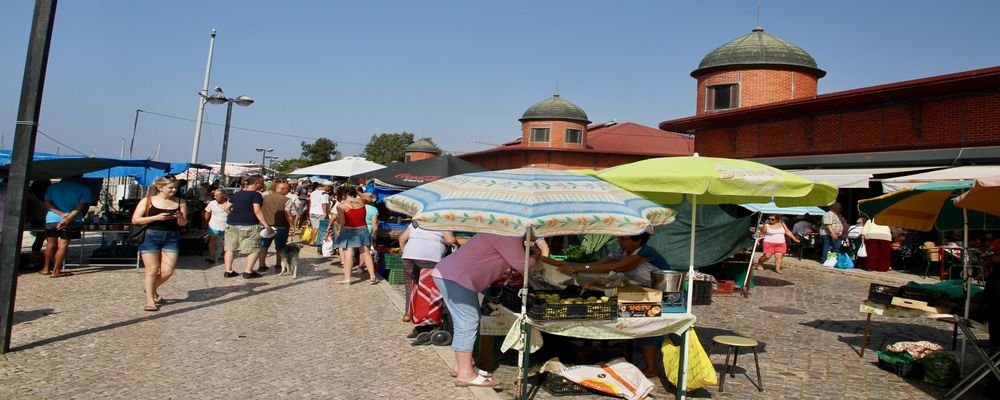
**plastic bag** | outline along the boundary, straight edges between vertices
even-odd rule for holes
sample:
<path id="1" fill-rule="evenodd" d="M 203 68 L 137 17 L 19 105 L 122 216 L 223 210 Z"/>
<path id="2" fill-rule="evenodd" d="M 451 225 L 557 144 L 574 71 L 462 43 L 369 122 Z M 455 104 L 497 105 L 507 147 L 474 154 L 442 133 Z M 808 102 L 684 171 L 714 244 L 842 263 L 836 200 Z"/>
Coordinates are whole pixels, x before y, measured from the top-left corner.
<path id="1" fill-rule="evenodd" d="M 953 355 L 945 352 L 934 352 L 915 362 L 920 363 L 924 371 L 924 375 L 923 382 L 940 387 L 952 387 L 960 378 L 958 362 Z"/>
<path id="2" fill-rule="evenodd" d="M 646 399 L 654 388 L 653 383 L 643 375 L 640 369 L 621 358 L 616 358 L 600 365 L 582 365 L 568 366 L 563 364 L 553 357 L 542 366 L 541 371 L 557 374 L 582 386 L 615 396 L 631 400 Z"/>
<path id="3" fill-rule="evenodd" d="M 327 238 L 323 240 L 321 247 L 321 253 L 323 256 L 330 257 L 334 255 L 334 242 L 332 238 Z"/>
<path id="4" fill-rule="evenodd" d="M 687 389 L 691 391 L 700 388 L 716 385 L 718 381 L 718 376 L 709 357 L 703 348 L 694 329 L 692 327 L 688 341 L 690 346 L 688 355 L 690 360 L 688 366 L 687 377 Z M 665 340 L 662 349 L 664 371 L 668 381 L 677 386 L 680 353 L 682 349 L 679 345 L 673 343 L 669 340 Z"/>
<path id="5" fill-rule="evenodd" d="M 836 268 L 841 269 L 850 269 L 854 268 L 854 263 L 849 254 L 845 253 L 840 253 L 837 257 Z"/>
<path id="6" fill-rule="evenodd" d="M 315 232 L 312 228 L 311 225 L 306 225 L 302 232 L 300 237 L 302 241 L 303 242 L 307 243 L 311 243 L 314 239 Z"/>
<path id="7" fill-rule="evenodd" d="M 836 266 L 838 262 L 838 258 L 837 253 L 832 252 L 828 252 L 825 261 L 823 262 L 823 266 L 828 267 L 834 267 Z"/>
<path id="8" fill-rule="evenodd" d="M 867 256 L 866 246 L 862 243 L 856 253 L 857 257 L 862 258 L 866 258 Z"/>

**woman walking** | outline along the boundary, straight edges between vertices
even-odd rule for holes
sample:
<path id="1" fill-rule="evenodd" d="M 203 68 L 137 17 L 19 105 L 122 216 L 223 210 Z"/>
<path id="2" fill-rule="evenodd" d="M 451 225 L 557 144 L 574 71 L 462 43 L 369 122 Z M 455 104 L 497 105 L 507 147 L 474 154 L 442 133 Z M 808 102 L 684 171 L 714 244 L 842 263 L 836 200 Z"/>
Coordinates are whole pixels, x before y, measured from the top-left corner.
<path id="1" fill-rule="evenodd" d="M 228 201 L 228 193 L 223 189 L 216 189 L 213 194 L 214 199 L 206 205 L 204 212 L 204 218 L 208 227 L 208 246 L 209 256 L 205 260 L 211 264 L 216 264 L 218 259 L 217 252 L 219 239 L 224 237 L 227 224 L 227 219 L 231 205 Z"/>
<path id="2" fill-rule="evenodd" d="M 340 258 L 344 273 L 344 280 L 337 282 L 343 284 L 350 284 L 354 261 L 354 249 L 359 248 L 362 263 L 366 266 L 370 277 L 370 283 L 374 285 L 379 282 L 375 274 L 374 262 L 369 250 L 372 244 L 371 237 L 367 227 L 366 218 L 367 214 L 363 202 L 357 196 L 356 189 L 352 186 L 343 186 L 338 193 L 339 202 L 336 207 L 336 224 L 340 227 L 334 242 L 335 247 L 340 248 Z"/>
<path id="3" fill-rule="evenodd" d="M 144 241 L 138 246 L 142 261 L 145 266 L 144 284 L 145 300 L 144 311 L 158 311 L 163 301 L 157 290 L 172 276 L 177 263 L 179 247 L 180 227 L 187 225 L 187 209 L 185 201 L 177 196 L 178 184 L 173 177 L 159 177 L 154 182 L 155 194 L 140 200 L 132 217 L 132 223 L 147 225 Z"/>
<path id="4" fill-rule="evenodd" d="M 777 214 L 770 214 L 767 219 L 766 223 L 761 226 L 760 233 L 763 237 L 763 255 L 758 259 L 757 266 L 757 270 L 764 270 L 763 263 L 773 255 L 775 259 L 774 263 L 775 267 L 775 272 L 781 274 L 781 270 L 783 257 L 787 250 L 786 236 L 799 243 L 800 241 L 788 228 Z"/>
<path id="5" fill-rule="evenodd" d="M 402 250 L 402 257 L 405 286 L 404 309 L 403 322 L 410 322 L 409 305 L 414 287 L 419 279 L 420 271 L 425 270 L 433 270 L 442 258 L 446 250 L 446 245 L 456 244 L 455 236 L 449 231 L 430 231 L 419 228 L 415 224 L 411 224 L 398 238 L 399 244 Z"/>

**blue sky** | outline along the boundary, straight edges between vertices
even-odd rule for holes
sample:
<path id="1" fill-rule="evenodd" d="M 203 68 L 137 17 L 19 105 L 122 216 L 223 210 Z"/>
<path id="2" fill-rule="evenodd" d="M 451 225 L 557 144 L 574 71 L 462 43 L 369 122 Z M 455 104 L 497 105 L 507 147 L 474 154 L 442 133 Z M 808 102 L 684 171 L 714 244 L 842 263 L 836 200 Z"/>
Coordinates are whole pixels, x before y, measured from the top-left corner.
<path id="1" fill-rule="evenodd" d="M 123 138 L 130 138 L 136 109 L 141 109 L 134 153 L 136 158 L 152 157 L 160 145 L 159 160 L 188 162 L 191 153 L 198 93 L 202 84 L 211 28 L 218 29 L 210 87 L 222 86 L 228 96 L 250 95 L 257 101 L 252 107 L 234 107 L 233 126 L 309 138 L 326 137 L 338 142 L 341 152 L 357 154 L 374 134 L 406 131 L 430 138 L 450 152 L 478 151 L 519 136 L 521 113 L 556 92 L 584 109 L 592 121 L 629 121 L 655 127 L 659 122 L 694 114 L 695 80 L 688 75 L 708 52 L 755 27 L 757 1 L 467 1 L 117 1 L 62 0 L 57 11 L 39 130 L 72 148 L 88 154 L 118 157 Z M 819 92 L 826 93 L 999 65 L 1000 1 L 858 1 L 844 0 L 835 2 L 763 1 L 760 22 L 766 31 L 806 49 L 829 74 L 820 81 Z M 34 1 L 11 0 L 0 6 L 0 122 L 6 148 L 11 147 Z M 230 161 L 260 161 L 254 147 L 273 147 L 281 158 L 298 157 L 302 138 L 233 129 L 229 150 Z M 204 125 L 199 162 L 219 160 L 226 107 L 207 105 Z M 69 153 L 75 152 L 39 135 L 37 151 Z"/>

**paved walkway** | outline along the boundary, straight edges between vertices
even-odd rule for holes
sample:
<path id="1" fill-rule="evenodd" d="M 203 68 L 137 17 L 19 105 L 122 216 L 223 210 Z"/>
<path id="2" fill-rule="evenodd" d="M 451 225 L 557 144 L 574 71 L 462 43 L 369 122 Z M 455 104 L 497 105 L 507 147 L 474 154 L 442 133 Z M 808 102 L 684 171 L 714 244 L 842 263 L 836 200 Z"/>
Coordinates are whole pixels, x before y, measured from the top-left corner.
<path id="1" fill-rule="evenodd" d="M 76 268 L 76 276 L 54 279 L 31 273 L 19 276 L 12 350 L 0 360 L 0 398 L 198 398 L 227 399 L 260 397 L 358 399 L 364 398 L 430 399 L 512 398 L 515 367 L 504 363 L 497 372 L 504 390 L 456 388 L 447 374 L 453 358 L 448 347 L 411 347 L 405 337 L 411 327 L 399 322 L 401 304 L 400 288 L 383 283 L 372 286 L 361 280 L 348 288 L 334 283 L 342 272 L 304 249 L 304 274 L 297 279 L 268 275 L 259 279 L 223 278 L 221 265 L 208 266 L 200 257 L 182 257 L 182 267 L 160 293 L 170 302 L 157 313 L 142 312 L 141 275 L 133 268 Z M 873 279 L 899 284 L 910 277 L 897 273 L 878 274 L 861 271 L 832 271 L 812 262 L 790 260 L 785 274 L 760 273 L 760 285 L 750 298 L 716 296 L 711 306 L 695 306 L 699 334 L 706 346 L 716 334 L 734 333 L 758 339 L 764 344 L 761 361 L 766 392 L 760 394 L 745 375 L 727 379 L 725 394 L 713 387 L 693 393 L 695 397 L 726 399 L 763 398 L 841 399 L 936 398 L 943 390 L 899 378 L 874 366 L 874 349 L 899 340 L 928 339 L 944 344 L 950 342 L 950 326 L 936 321 L 873 319 L 873 335 L 864 359 L 857 357 L 864 317 L 856 309 Z M 716 350 L 711 359 L 720 366 L 724 357 Z M 670 397 L 661 384 L 656 392 L 658 398 Z M 766 307 L 785 307 L 784 313 L 768 311 Z M 748 366 L 749 358 L 741 358 L 741 369 Z M 553 398 L 541 390 L 537 399 Z"/>

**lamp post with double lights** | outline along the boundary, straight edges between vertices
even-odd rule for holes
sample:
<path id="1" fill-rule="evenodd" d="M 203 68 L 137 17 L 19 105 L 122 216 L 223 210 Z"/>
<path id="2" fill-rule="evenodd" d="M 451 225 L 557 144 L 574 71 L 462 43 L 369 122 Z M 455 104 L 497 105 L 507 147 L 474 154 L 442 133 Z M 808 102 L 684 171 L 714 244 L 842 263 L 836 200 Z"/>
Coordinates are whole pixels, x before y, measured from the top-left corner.
<path id="1" fill-rule="evenodd" d="M 275 150 L 272 148 L 256 148 L 255 150 L 262 153 L 261 172 L 261 176 L 265 176 L 265 160 L 267 157 L 267 153 L 273 152 Z"/>
<path id="2" fill-rule="evenodd" d="M 272 169 L 273 171 L 273 163 L 276 161 L 281 159 L 281 157 L 277 156 L 269 156 L 267 157 L 268 161 L 268 168 Z"/>
<path id="3" fill-rule="evenodd" d="M 224 138 L 221 159 L 220 172 L 223 182 L 225 182 L 225 171 L 229 137 L 230 133 L 233 103 L 242 106 L 249 106 L 255 102 L 251 97 L 245 95 L 234 98 L 226 98 L 221 87 L 215 87 L 215 93 L 204 98 L 209 103 L 217 105 L 225 103 L 228 105 L 227 109 L 227 113 L 224 131 Z"/>

